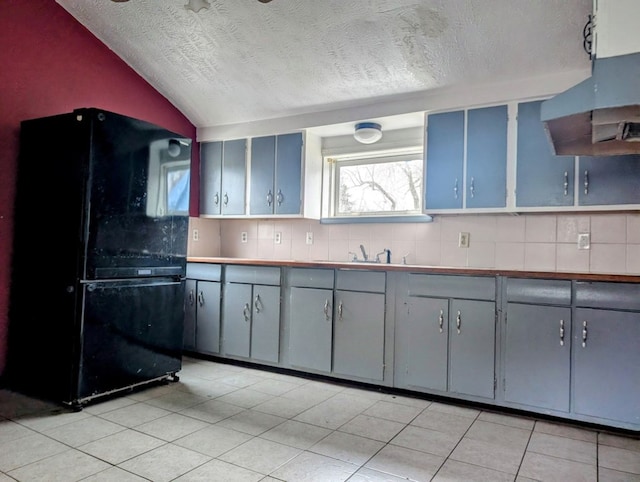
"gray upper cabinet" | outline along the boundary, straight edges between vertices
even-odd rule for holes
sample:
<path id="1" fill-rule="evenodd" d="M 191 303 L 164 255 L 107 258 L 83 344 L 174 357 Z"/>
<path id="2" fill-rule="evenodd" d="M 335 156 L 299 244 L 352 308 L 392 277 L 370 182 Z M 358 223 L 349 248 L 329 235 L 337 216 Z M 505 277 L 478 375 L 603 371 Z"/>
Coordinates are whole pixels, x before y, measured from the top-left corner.
<path id="1" fill-rule="evenodd" d="M 281 135 L 252 138 L 251 155 L 250 215 L 292 215 L 301 214 L 302 204 L 302 189 L 303 143 L 302 133 L 290 133 Z"/>
<path id="2" fill-rule="evenodd" d="M 569 391 L 570 383 L 571 324 L 571 281 L 557 280 L 507 279 L 507 308 L 505 318 L 504 359 L 504 397 L 507 402 L 566 412 L 570 409 Z"/>
<path id="3" fill-rule="evenodd" d="M 467 114 L 466 206 L 468 208 L 506 208 L 507 170 L 507 133 L 508 113 L 506 104 L 498 106 L 469 110 Z"/>
<path id="4" fill-rule="evenodd" d="M 578 414 L 610 420 L 625 424 L 632 424 L 636 431 L 640 425 L 640 412 L 639 408 L 640 390 L 640 285 L 620 283 L 576 283 L 576 306 L 573 330 L 573 409 Z"/>
<path id="5" fill-rule="evenodd" d="M 574 166 L 575 158 L 571 156 L 555 156 L 540 119 L 540 106 L 542 101 L 518 103 L 517 126 L 517 156 L 516 179 L 516 207 L 569 206 L 574 205 Z"/>
<path id="6" fill-rule="evenodd" d="M 201 144 L 201 151 L 200 207 L 201 215 L 245 215 L 246 162 L 247 139 L 241 139 L 225 141 L 205 142 Z"/>
<path id="7" fill-rule="evenodd" d="M 579 157 L 579 183 L 577 187 L 579 191 L 578 199 L 581 206 L 640 204 L 640 155 L 624 155 L 620 156 Z"/>
<path id="8" fill-rule="evenodd" d="M 464 136 L 465 111 L 460 111 L 432 114 L 427 117 L 426 146 L 426 159 L 425 206 L 427 210 L 454 209 L 461 209 L 463 204 Z"/>

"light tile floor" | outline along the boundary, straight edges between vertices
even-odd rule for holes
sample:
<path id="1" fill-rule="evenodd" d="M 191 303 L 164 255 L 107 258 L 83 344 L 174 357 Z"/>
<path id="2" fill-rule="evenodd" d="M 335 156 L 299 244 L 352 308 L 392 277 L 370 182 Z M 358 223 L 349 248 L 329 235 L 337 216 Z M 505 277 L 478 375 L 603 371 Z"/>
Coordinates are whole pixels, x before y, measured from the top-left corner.
<path id="1" fill-rule="evenodd" d="M 502 414 L 417 398 L 412 398 L 238 366 L 186 358 L 178 382 L 154 386 L 113 399 L 89 405 L 78 413 L 6 390 L 0 390 L 0 482 L 16 480 L 25 481 L 208 481 L 372 482 L 379 481 L 557 481 L 568 482 L 581 481 L 624 482 L 640 481 L 640 439 L 587 429 L 574 425 Z"/>

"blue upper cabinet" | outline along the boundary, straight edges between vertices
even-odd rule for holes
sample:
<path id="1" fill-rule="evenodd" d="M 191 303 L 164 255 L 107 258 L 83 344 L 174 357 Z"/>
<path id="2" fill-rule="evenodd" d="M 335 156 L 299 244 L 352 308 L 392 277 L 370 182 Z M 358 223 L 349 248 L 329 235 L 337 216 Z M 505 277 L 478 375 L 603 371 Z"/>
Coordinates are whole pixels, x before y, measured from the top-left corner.
<path id="1" fill-rule="evenodd" d="M 518 103 L 517 128 L 517 156 L 516 179 L 516 207 L 568 206 L 572 206 L 574 202 L 574 166 L 575 158 L 571 156 L 555 156 L 540 119 L 540 106 L 542 101 Z"/>
<path id="2" fill-rule="evenodd" d="M 256 138 L 252 139 L 251 160 L 250 215 L 301 215 L 302 203 L 302 154 L 303 138 L 301 132 L 281 135 Z"/>
<path id="3" fill-rule="evenodd" d="M 578 167 L 578 201 L 580 206 L 617 205 L 640 204 L 640 155 L 626 155 L 591 157 L 580 157 Z"/>
<path id="4" fill-rule="evenodd" d="M 464 131 L 465 111 L 456 111 L 429 115 L 427 120 L 426 141 L 426 161 L 425 204 L 426 210 L 459 209 L 463 208 L 463 177 L 464 155 Z"/>
<path id="5" fill-rule="evenodd" d="M 222 153 L 223 141 L 201 143 L 200 178 L 200 214 L 205 215 L 221 215 L 222 163 Z"/>
<path id="6" fill-rule="evenodd" d="M 245 213 L 246 156 L 247 139 L 237 139 L 239 140 L 207 142 L 201 143 L 200 215 L 216 216 L 221 215 L 241 215 Z"/>
<path id="7" fill-rule="evenodd" d="M 466 204 L 466 208 L 506 208 L 507 164 L 507 134 L 508 112 L 506 104 L 498 106 L 469 110 L 467 114 Z"/>
<path id="8" fill-rule="evenodd" d="M 251 167 L 250 190 L 250 206 L 249 210 L 250 214 L 273 214 L 273 209 L 275 197 L 274 192 L 276 140 L 276 136 L 268 136 L 264 137 L 253 138 L 251 142 Z"/>

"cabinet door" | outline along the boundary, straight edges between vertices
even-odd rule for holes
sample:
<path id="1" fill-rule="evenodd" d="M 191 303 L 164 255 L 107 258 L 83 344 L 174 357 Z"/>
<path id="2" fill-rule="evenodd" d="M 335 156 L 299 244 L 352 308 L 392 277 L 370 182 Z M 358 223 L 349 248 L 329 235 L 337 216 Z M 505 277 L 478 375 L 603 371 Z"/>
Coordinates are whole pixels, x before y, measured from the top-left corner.
<path id="1" fill-rule="evenodd" d="M 246 139 L 237 139 L 239 140 L 224 141 L 223 146 L 222 194 L 222 206 L 221 213 L 228 215 L 240 215 L 245 214 L 245 195 L 246 173 Z"/>
<path id="2" fill-rule="evenodd" d="M 571 156 L 555 156 L 543 125 L 540 119 L 540 107 L 542 100 L 518 104 L 517 131 L 516 201 L 517 207 L 562 206 L 572 206 L 574 202 L 574 166 L 575 158 Z"/>
<path id="3" fill-rule="evenodd" d="M 271 362 L 277 363 L 279 359 L 280 321 L 280 286 L 273 286 L 253 285 L 253 307 L 251 337 L 251 358 Z"/>
<path id="4" fill-rule="evenodd" d="M 425 208 L 430 209 L 462 209 L 464 146 L 464 111 L 456 111 L 429 115 L 427 121 L 426 158 L 426 177 Z"/>
<path id="5" fill-rule="evenodd" d="M 196 350 L 201 353 L 210 353 L 215 354 L 219 353 L 220 337 L 220 316 L 221 282 L 198 281 L 197 288 L 197 317 L 196 340 Z"/>
<path id="6" fill-rule="evenodd" d="M 250 284 L 232 283 L 228 283 L 224 285 L 223 307 L 223 346 L 225 354 L 245 357 L 249 357 L 250 353 L 250 336 L 251 318 L 252 288 Z"/>
<path id="7" fill-rule="evenodd" d="M 408 381 L 410 385 L 442 391 L 447 391 L 447 364 L 448 342 L 448 299 L 409 297 L 408 332 Z"/>
<path id="8" fill-rule="evenodd" d="M 626 155 L 622 156 L 586 157 L 579 158 L 579 204 L 587 206 L 596 205 L 640 204 L 640 155 Z"/>
<path id="9" fill-rule="evenodd" d="M 461 300 L 453 299 L 450 306 L 449 343 L 449 391 L 456 393 L 478 396 L 488 398 L 494 398 L 495 359 L 495 302 Z"/>
<path id="10" fill-rule="evenodd" d="M 331 371 L 332 327 L 332 313 L 333 291 L 325 289 L 291 287 L 290 292 L 289 355 L 291 366 L 329 372 Z"/>
<path id="11" fill-rule="evenodd" d="M 222 199 L 221 187 L 222 179 L 222 151 L 223 142 L 206 142 L 201 144 L 200 177 L 200 210 L 202 214 L 211 215 L 218 215 L 221 213 Z"/>
<path id="12" fill-rule="evenodd" d="M 541 306 L 513 303 L 508 303 L 507 308 L 505 351 L 505 401 L 568 412 L 569 410 L 571 317 L 571 309 L 567 307 Z"/>
<path id="13" fill-rule="evenodd" d="M 183 339 L 183 346 L 184 350 L 193 351 L 196 345 L 196 287 L 197 281 L 192 279 L 186 279 L 185 288 L 185 315 Z"/>
<path id="14" fill-rule="evenodd" d="M 337 290 L 335 299 L 334 328 L 335 332 L 334 343 L 334 356 L 333 371 L 338 374 L 347 375 L 370 379 L 383 380 L 384 372 L 384 329 L 385 295 L 381 294 L 354 292 Z"/>
<path id="15" fill-rule="evenodd" d="M 498 106 L 469 110 L 467 116 L 467 155 L 466 184 L 467 188 L 466 203 L 466 208 L 494 208 L 506 206 L 506 176 L 507 154 L 507 105 Z"/>
<path id="16" fill-rule="evenodd" d="M 575 413 L 635 424 L 636 430 L 640 423 L 640 313 L 609 310 L 578 308 L 575 312 L 573 335 L 573 405 Z"/>
<path id="17" fill-rule="evenodd" d="M 301 214 L 301 202 L 302 162 L 302 133 L 292 133 L 277 136 L 276 153 L 275 198 L 275 214 Z"/>
<path id="18" fill-rule="evenodd" d="M 250 214 L 273 214 L 274 210 L 275 196 L 274 188 L 275 168 L 276 136 L 267 136 L 263 137 L 253 138 L 251 142 L 251 169 L 250 192 Z"/>

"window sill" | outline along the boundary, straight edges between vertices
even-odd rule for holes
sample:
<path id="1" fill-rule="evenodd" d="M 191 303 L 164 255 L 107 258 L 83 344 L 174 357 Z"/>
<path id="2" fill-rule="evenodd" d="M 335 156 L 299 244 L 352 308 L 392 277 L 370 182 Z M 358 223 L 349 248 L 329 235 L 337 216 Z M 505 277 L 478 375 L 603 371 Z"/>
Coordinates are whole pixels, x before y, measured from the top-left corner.
<path id="1" fill-rule="evenodd" d="M 320 218 L 320 224 L 353 224 L 376 223 L 423 223 L 432 222 L 433 218 L 428 215 L 412 215 L 408 216 L 362 216 L 344 217 Z"/>

